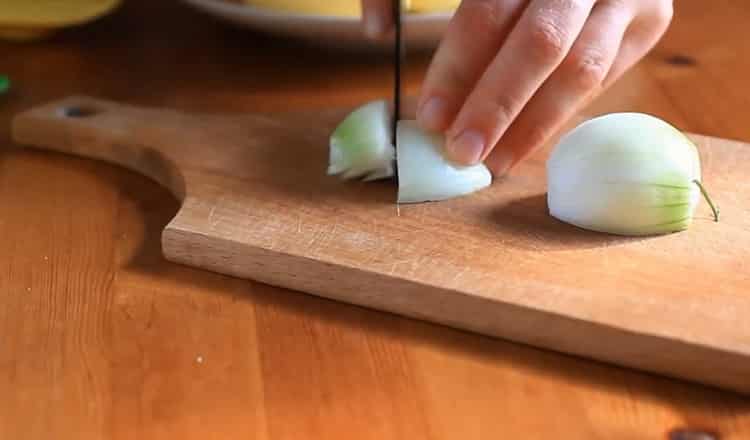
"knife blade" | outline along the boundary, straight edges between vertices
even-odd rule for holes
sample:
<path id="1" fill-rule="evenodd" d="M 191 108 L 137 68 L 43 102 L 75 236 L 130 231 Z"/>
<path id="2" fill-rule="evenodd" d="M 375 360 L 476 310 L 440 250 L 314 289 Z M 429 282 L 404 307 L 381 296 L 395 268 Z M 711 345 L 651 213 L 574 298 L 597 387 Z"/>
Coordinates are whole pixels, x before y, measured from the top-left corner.
<path id="1" fill-rule="evenodd" d="M 393 105 L 394 105 L 393 120 L 394 146 L 397 147 L 396 136 L 396 129 L 401 113 L 401 95 L 402 91 L 401 80 L 401 74 L 403 62 L 404 51 L 402 37 L 401 0 L 393 0 L 392 4 L 393 10 L 393 18 L 395 31 L 394 36 L 394 58 L 393 62 L 394 70 L 394 82 Z"/>
<path id="2" fill-rule="evenodd" d="M 393 0 L 392 4 L 393 10 L 393 18 L 395 31 L 394 34 L 394 57 L 393 64 L 394 68 L 393 113 L 392 127 L 393 139 L 393 145 L 396 152 L 398 151 L 397 132 L 398 122 L 401 116 L 401 95 L 402 91 L 401 78 L 403 64 L 404 48 L 402 34 L 402 29 L 401 0 Z M 399 179 L 397 166 L 394 166 L 393 179 L 398 185 Z"/>

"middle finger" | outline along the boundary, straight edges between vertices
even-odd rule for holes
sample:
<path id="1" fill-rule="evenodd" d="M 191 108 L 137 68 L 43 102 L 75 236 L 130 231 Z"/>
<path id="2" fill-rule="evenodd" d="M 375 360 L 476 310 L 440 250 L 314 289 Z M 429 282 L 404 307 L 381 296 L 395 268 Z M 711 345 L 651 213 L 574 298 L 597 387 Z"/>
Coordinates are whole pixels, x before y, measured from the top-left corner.
<path id="1" fill-rule="evenodd" d="M 446 154 L 459 164 L 473 164 L 484 159 L 532 96 L 563 60 L 581 31 L 596 0 L 533 0 L 490 65 L 485 71 L 465 102 L 447 133 Z"/>

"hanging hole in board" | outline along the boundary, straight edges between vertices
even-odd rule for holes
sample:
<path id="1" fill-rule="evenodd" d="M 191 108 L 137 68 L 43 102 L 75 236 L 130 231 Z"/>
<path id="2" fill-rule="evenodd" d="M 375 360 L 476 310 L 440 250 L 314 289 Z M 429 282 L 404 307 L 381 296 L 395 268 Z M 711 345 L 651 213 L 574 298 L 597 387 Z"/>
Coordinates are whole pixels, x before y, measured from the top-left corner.
<path id="1" fill-rule="evenodd" d="M 93 107 L 83 106 L 67 106 L 60 108 L 59 112 L 62 117 L 75 118 L 81 118 L 90 117 L 100 112 Z"/>

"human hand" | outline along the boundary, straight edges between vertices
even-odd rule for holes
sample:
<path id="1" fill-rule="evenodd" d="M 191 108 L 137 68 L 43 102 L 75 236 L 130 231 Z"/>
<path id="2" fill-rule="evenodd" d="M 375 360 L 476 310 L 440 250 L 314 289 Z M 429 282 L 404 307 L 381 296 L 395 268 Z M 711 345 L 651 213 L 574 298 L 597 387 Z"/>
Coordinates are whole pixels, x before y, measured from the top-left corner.
<path id="1" fill-rule="evenodd" d="M 417 108 L 417 119 L 424 129 L 446 133 L 446 157 L 460 164 L 472 164 L 483 160 L 497 177 L 502 175 L 544 143 L 590 99 L 612 83 L 650 51 L 665 32 L 672 18 L 673 0 L 464 0 L 457 10 L 428 70 Z M 373 15 L 377 9 L 372 5 L 387 3 L 380 0 L 363 0 Z"/>

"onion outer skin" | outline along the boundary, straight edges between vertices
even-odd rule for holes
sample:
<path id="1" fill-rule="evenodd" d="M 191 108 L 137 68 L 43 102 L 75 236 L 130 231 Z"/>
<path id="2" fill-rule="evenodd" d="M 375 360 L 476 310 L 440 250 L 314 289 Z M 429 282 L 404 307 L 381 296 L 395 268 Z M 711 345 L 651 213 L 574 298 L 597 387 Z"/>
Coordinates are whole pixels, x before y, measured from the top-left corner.
<path id="1" fill-rule="evenodd" d="M 637 236 L 665 234 L 685 230 L 691 225 L 694 213 L 701 197 L 700 189 L 696 183 L 701 181 L 701 166 L 697 147 L 682 132 L 661 119 L 641 113 L 612 113 L 586 121 L 561 138 L 547 161 L 548 193 L 547 198 L 550 215 L 564 222 L 589 230 L 620 235 Z"/>
<path id="2" fill-rule="evenodd" d="M 492 181 L 491 173 L 484 164 L 480 164 L 469 166 L 460 166 L 452 163 L 445 159 L 442 153 L 445 140 L 443 136 L 439 134 L 426 132 L 420 128 L 414 120 L 400 120 L 397 126 L 397 160 L 399 187 L 398 192 L 398 203 L 417 203 L 433 201 L 440 201 L 462 196 L 478 191 L 490 185 Z"/>
<path id="3" fill-rule="evenodd" d="M 339 175 L 344 179 L 353 179 L 362 178 L 366 181 L 393 177 L 395 152 L 391 123 L 392 119 L 388 104 L 385 100 L 375 100 L 362 105 L 353 111 L 338 125 L 330 136 L 329 147 L 329 164 L 327 172 L 330 175 Z"/>

